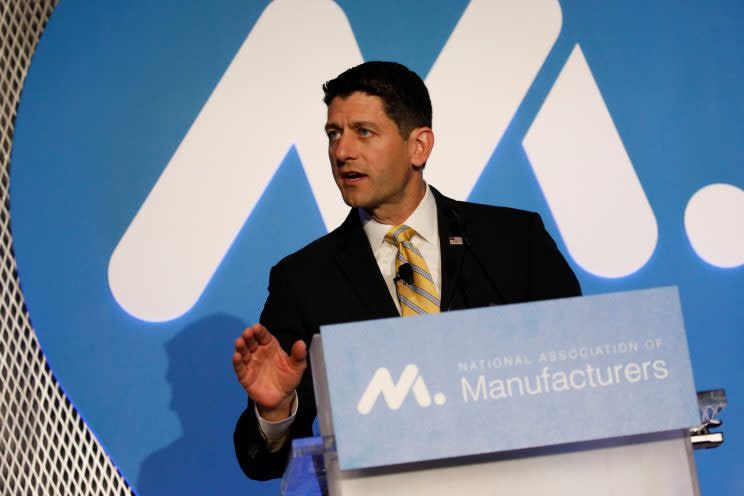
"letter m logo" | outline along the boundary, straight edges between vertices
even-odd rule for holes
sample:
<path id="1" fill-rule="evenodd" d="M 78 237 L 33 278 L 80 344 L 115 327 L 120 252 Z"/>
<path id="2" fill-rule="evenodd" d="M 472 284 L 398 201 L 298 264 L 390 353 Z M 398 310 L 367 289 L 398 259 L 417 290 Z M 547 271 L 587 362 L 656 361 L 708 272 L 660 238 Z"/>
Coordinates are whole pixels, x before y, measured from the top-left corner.
<path id="1" fill-rule="evenodd" d="M 407 364 L 404 369 L 397 383 L 393 382 L 392 376 L 387 368 L 378 368 L 358 402 L 357 411 L 364 416 L 370 413 L 378 398 L 382 394 L 389 409 L 398 411 L 411 389 L 419 406 L 424 407 L 430 406 L 432 401 L 431 396 L 415 364 Z"/>

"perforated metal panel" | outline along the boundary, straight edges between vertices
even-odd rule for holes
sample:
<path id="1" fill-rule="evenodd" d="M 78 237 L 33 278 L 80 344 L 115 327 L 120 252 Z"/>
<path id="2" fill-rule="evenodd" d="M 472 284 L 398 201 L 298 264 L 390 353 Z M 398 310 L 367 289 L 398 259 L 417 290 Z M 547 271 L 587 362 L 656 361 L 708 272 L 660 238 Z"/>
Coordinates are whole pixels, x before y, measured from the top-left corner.
<path id="1" fill-rule="evenodd" d="M 9 161 L 17 106 L 32 54 L 57 1 L 0 0 L 0 149 L 0 495 L 125 495 L 133 493 L 123 478 L 63 393 L 48 366 L 30 322 L 18 281 L 9 222 Z"/>

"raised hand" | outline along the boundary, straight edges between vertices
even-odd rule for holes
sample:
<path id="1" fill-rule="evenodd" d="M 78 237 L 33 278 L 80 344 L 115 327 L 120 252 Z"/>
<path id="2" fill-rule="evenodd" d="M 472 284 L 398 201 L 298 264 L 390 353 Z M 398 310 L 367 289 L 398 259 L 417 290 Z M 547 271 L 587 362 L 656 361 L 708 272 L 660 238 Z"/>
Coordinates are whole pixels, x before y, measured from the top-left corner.
<path id="1" fill-rule="evenodd" d="M 288 417 L 294 392 L 307 365 L 307 352 L 305 343 L 300 339 L 293 344 L 290 355 L 286 354 L 274 336 L 262 325 L 257 323 L 246 329 L 236 340 L 232 362 L 237 379 L 250 396 L 259 406 L 262 416 L 267 420 L 275 421 Z"/>

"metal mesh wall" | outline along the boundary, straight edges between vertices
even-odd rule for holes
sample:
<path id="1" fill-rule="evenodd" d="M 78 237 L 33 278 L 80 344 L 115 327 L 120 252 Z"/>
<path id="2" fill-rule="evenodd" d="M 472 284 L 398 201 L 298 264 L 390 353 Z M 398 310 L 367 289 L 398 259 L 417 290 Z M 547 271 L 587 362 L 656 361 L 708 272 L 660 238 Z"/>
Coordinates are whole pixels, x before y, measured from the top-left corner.
<path id="1" fill-rule="evenodd" d="M 15 118 L 22 87 L 34 49 L 58 0 L 0 0 L 0 127 L 0 495 L 123 495 L 134 494 L 74 408 L 64 395 L 48 366 L 30 322 L 18 281 L 9 222 L 9 164 Z"/>

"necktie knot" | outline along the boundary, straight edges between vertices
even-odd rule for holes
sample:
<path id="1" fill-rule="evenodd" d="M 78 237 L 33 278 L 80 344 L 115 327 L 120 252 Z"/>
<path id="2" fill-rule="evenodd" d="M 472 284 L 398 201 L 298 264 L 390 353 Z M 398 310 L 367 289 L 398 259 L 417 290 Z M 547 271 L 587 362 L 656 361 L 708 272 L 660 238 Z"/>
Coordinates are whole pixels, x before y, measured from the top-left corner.
<path id="1" fill-rule="evenodd" d="M 391 228 L 387 233 L 385 237 L 386 241 L 396 246 L 400 247 L 402 243 L 409 241 L 413 236 L 417 234 L 415 230 L 405 225 L 400 225 Z"/>

